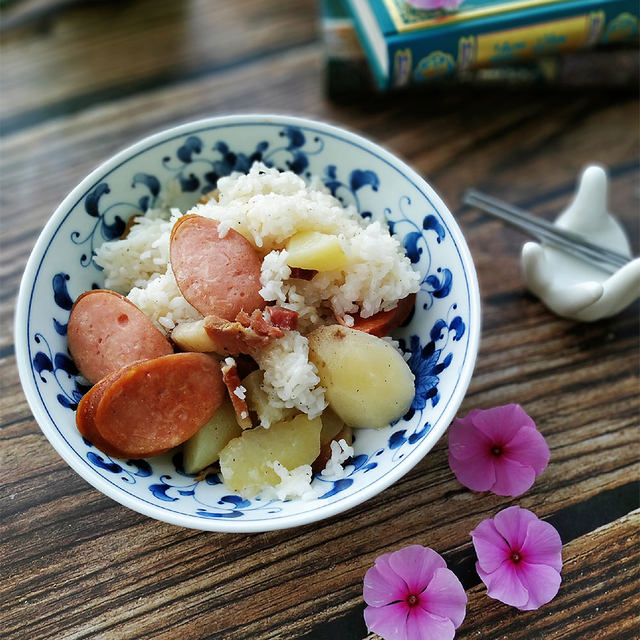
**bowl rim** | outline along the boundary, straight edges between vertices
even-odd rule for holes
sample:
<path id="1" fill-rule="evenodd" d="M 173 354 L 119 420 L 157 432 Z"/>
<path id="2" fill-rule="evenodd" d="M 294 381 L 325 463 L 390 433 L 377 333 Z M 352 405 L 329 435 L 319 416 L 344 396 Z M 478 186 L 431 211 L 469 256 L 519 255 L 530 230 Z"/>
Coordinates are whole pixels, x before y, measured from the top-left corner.
<path id="1" fill-rule="evenodd" d="M 16 358 L 20 381 L 30 409 L 41 431 L 63 460 L 83 479 L 106 496 L 132 510 L 152 518 L 175 525 L 198 530 L 234 533 L 251 533 L 290 528 L 324 520 L 353 508 L 385 490 L 406 474 L 422 460 L 446 431 L 464 399 L 475 367 L 481 331 L 480 293 L 476 270 L 466 241 L 453 215 L 433 188 L 403 160 L 382 146 L 347 128 L 303 117 L 278 114 L 239 114 L 211 117 L 182 123 L 148 135 L 115 153 L 97 166 L 65 197 L 46 222 L 30 254 L 20 283 L 14 319 L 14 335 Z M 456 246 L 467 281 L 470 325 L 464 360 L 466 366 L 461 370 L 456 386 L 439 420 L 419 444 L 394 467 L 372 483 L 345 497 L 312 510 L 272 518 L 249 520 L 237 519 L 210 519 L 173 511 L 143 500 L 111 483 L 81 462 L 76 452 L 62 436 L 36 388 L 29 356 L 28 318 L 31 305 L 31 288 L 40 270 L 48 245 L 77 202 L 99 178 L 103 178 L 124 162 L 158 145 L 199 130 L 239 125 L 295 126 L 340 139 L 370 153 L 401 174 L 424 196 L 430 200 L 445 224 Z"/>

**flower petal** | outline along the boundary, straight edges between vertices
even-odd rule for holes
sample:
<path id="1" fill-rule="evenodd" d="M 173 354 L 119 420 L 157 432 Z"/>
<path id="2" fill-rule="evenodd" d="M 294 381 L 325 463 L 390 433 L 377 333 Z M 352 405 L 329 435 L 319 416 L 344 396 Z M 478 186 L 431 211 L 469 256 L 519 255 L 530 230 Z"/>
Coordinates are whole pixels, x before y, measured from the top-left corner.
<path id="1" fill-rule="evenodd" d="M 562 565 L 561 549 L 562 543 L 559 534 L 553 526 L 539 519 L 530 511 L 514 506 L 501 511 L 491 520 L 484 520 L 471 534 L 478 558 L 476 565 L 478 574 L 487 587 L 487 593 L 491 597 L 523 610 L 535 609 L 549 601 L 557 594 L 561 580 L 560 572 Z M 496 568 L 496 561 L 507 552 L 503 562 Z"/>
<path id="2" fill-rule="evenodd" d="M 541 474 L 547 466 L 550 456 L 550 450 L 542 434 L 536 428 L 522 427 L 514 436 L 511 440 L 504 445 L 503 450 L 503 457 L 513 460 L 533 468 L 537 477 Z"/>
<path id="3" fill-rule="evenodd" d="M 478 559 L 478 563 L 485 573 L 490 573 L 496 570 L 502 563 L 506 559 L 510 556 L 511 550 L 505 538 L 498 532 L 492 519 L 486 519 L 479 524 L 475 529 L 471 531 L 472 540 Z"/>
<path id="4" fill-rule="evenodd" d="M 435 571 L 433 577 L 425 591 L 421 596 L 419 603 L 424 610 L 441 618 L 448 618 L 453 624 L 454 628 L 458 628 L 464 619 L 466 612 L 467 595 L 459 580 L 452 571 L 446 568 L 440 568 Z"/>
<path id="5" fill-rule="evenodd" d="M 493 443 L 502 445 L 511 440 L 520 428 L 525 427 L 531 427 L 535 428 L 535 423 L 518 404 L 510 404 L 509 405 L 496 407 L 482 411 L 475 415 L 473 420 L 476 427 L 488 437 Z"/>
<path id="6" fill-rule="evenodd" d="M 490 489 L 494 486 L 496 479 L 494 465 L 495 457 L 491 455 L 489 449 L 483 451 L 479 451 L 475 457 L 460 462 L 449 453 L 449 464 L 456 477 L 461 484 L 470 489 L 476 491 L 486 491 Z"/>
<path id="7" fill-rule="evenodd" d="M 510 496 L 515 497 L 521 495 L 529 489 L 534 483 L 536 476 L 534 469 L 530 466 L 524 465 L 503 455 L 494 459 L 494 469 L 496 480 L 490 490 L 494 493 L 501 496 Z"/>
<path id="8" fill-rule="evenodd" d="M 480 411 L 474 410 L 465 418 L 454 420 L 449 429 L 448 436 L 448 445 L 449 455 L 454 457 L 458 461 L 468 460 L 474 458 L 481 452 L 486 452 L 491 450 L 492 442 L 486 435 L 476 428 L 472 417 Z"/>
<path id="9" fill-rule="evenodd" d="M 455 635 L 455 628 L 453 622 L 447 618 L 436 616 L 426 611 L 420 607 L 416 606 L 411 608 L 406 625 L 407 631 L 406 640 L 452 640 Z M 394 640 L 390 637 L 389 640 Z"/>
<path id="10" fill-rule="evenodd" d="M 506 604 L 517 607 L 523 607 L 529 600 L 529 593 L 521 581 L 517 573 L 511 560 L 505 560 L 496 570 L 490 573 L 484 572 L 477 562 L 476 569 L 480 578 L 487 587 L 487 595 Z"/>
<path id="11" fill-rule="evenodd" d="M 511 549 L 518 551 L 522 549 L 529 525 L 532 522 L 538 521 L 537 516 L 529 510 L 523 509 L 517 506 L 513 506 L 500 511 L 494 518 L 494 524 L 497 530 L 507 541 Z"/>
<path id="12" fill-rule="evenodd" d="M 393 570 L 389 565 L 389 558 L 392 554 L 383 554 L 376 559 L 375 565 L 368 570 L 364 577 L 363 595 L 365 602 L 369 605 L 376 607 L 387 605 L 391 603 L 404 600 L 408 592 L 406 583 Z"/>
<path id="13" fill-rule="evenodd" d="M 538 565 L 544 564 L 553 568 L 559 572 L 562 567 L 562 542 L 558 532 L 550 523 L 537 519 L 528 523 L 528 525 L 525 538 L 522 545 L 521 552 L 523 557 L 527 563 Z"/>
<path id="14" fill-rule="evenodd" d="M 407 585 L 408 593 L 418 594 L 423 591 L 431 579 L 435 570 L 442 567 L 446 567 L 446 563 L 441 556 L 431 549 L 418 545 L 413 545 L 401 549 L 389 555 L 389 565 L 397 575 L 401 577 Z"/>
<path id="15" fill-rule="evenodd" d="M 403 602 L 380 607 L 375 607 L 369 606 L 365 608 L 364 613 L 365 622 L 369 631 L 373 632 L 388 640 L 407 640 L 407 619 L 409 607 Z"/>
<path id="16" fill-rule="evenodd" d="M 518 572 L 521 582 L 526 585 L 527 590 L 529 594 L 529 599 L 524 605 L 517 607 L 522 610 L 532 610 L 536 609 L 552 600 L 558 592 L 561 582 L 561 578 L 560 573 L 553 568 L 544 564 L 530 564 L 526 562 L 522 562 L 518 567 Z"/>

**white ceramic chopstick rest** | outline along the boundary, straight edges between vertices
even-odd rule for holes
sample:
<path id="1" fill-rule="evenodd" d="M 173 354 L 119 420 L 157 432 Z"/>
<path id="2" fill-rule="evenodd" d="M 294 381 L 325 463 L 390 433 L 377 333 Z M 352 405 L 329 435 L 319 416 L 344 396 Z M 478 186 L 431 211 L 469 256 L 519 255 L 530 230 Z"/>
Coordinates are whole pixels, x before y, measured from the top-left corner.
<path id="1" fill-rule="evenodd" d="M 616 314 L 640 296 L 640 258 L 633 260 L 611 275 L 563 252 L 543 244 L 528 242 L 523 247 L 521 257 L 523 273 L 529 289 L 555 313 L 560 316 L 581 321 L 593 321 Z M 555 221 L 556 226 L 578 233 L 591 242 L 631 257 L 630 243 L 620 225 L 607 210 L 607 174 L 601 166 L 590 166 L 583 172 L 577 192 L 571 204 Z"/>

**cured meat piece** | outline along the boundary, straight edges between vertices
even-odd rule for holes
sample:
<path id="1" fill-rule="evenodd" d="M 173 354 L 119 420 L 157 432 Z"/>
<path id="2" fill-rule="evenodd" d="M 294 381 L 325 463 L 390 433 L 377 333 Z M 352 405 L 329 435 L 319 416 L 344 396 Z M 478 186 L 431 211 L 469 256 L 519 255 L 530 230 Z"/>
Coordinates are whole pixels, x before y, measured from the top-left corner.
<path id="1" fill-rule="evenodd" d="M 218 223 L 214 220 L 196 215 L 190 214 L 182 217 L 176 222 L 171 232 L 170 261 L 178 286 L 185 299 L 204 316 L 213 315 L 232 321 L 242 309 L 250 313 L 265 306 L 265 302 L 259 293 L 260 289 L 261 259 L 254 247 L 240 234 L 231 229 L 222 239 L 218 234 Z"/>
<path id="2" fill-rule="evenodd" d="M 283 330 L 297 330 L 298 318 L 299 314 L 295 311 L 276 306 L 267 306 L 266 310 L 269 316 L 271 323 L 276 327 Z"/>
<path id="3" fill-rule="evenodd" d="M 284 334 L 280 329 L 272 323 L 267 321 L 264 316 L 263 312 L 259 310 L 255 310 L 250 317 L 246 312 L 242 311 L 237 315 L 236 320 L 241 323 L 243 327 L 252 329 L 259 335 L 271 338 L 281 338 Z M 272 318 L 269 314 L 269 320 Z"/>
<path id="4" fill-rule="evenodd" d="M 225 389 L 219 363 L 208 355 L 199 353 L 178 353 L 140 362 L 127 366 L 108 381 L 97 404 L 94 421 L 96 431 L 106 443 L 128 457 L 150 457 L 164 452 L 186 441 L 211 418 L 224 399 Z"/>
<path id="5" fill-rule="evenodd" d="M 245 326 L 237 321 L 229 321 L 214 315 L 210 315 L 201 320 L 177 325 L 171 335 L 172 340 L 181 349 L 188 351 L 211 353 L 222 355 L 250 354 L 257 348 L 264 347 L 271 339 L 270 335 L 259 334 L 249 325 Z M 283 334 L 278 330 L 278 337 Z"/>
<path id="6" fill-rule="evenodd" d="M 250 354 L 257 348 L 266 346 L 272 338 L 283 336 L 282 332 L 264 323 L 266 330 L 258 331 L 252 319 L 250 326 L 245 326 L 238 321 L 230 322 L 214 316 L 208 316 L 205 320 L 205 329 L 210 337 L 218 346 L 217 353 L 234 355 L 242 353 Z M 257 310 L 256 315 L 262 316 L 261 312 Z"/>
<path id="7" fill-rule="evenodd" d="M 413 309 L 416 295 L 412 294 L 399 301 L 395 309 L 378 313 L 366 318 L 362 318 L 357 314 L 353 315 L 354 321 L 353 325 L 347 325 L 343 318 L 334 314 L 339 324 L 353 328 L 378 337 L 388 336 L 392 330 L 398 327 L 406 320 Z"/>
<path id="8" fill-rule="evenodd" d="M 236 415 L 237 422 L 242 429 L 250 429 L 253 425 L 249 413 L 249 409 L 246 400 L 246 390 L 243 386 L 239 376 L 236 364 L 233 358 L 227 358 L 221 368 L 223 379 L 225 384 Z"/>
<path id="9" fill-rule="evenodd" d="M 91 383 L 95 383 L 111 373 L 130 363 L 140 360 L 153 358 L 173 353 L 173 348 L 167 339 L 145 314 L 127 299 L 114 291 L 106 290 L 91 290 L 79 296 L 71 310 L 67 332 L 69 348 L 73 359 L 81 374 Z"/>

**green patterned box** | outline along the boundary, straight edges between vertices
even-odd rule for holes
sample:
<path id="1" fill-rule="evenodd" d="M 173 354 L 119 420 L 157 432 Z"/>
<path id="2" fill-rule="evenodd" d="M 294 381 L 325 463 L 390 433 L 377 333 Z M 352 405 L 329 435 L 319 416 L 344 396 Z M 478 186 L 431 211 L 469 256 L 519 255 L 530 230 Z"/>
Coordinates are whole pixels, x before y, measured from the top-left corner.
<path id="1" fill-rule="evenodd" d="M 420 83 L 479 69 L 505 66 L 611 43 L 638 43 L 638 27 L 640 7 L 638 0 L 611 0 L 600 2 L 589 0 L 465 0 L 455 12 L 417 10 L 402 0 L 345 0 L 352 17 L 356 30 L 378 85 L 382 89 Z"/>

